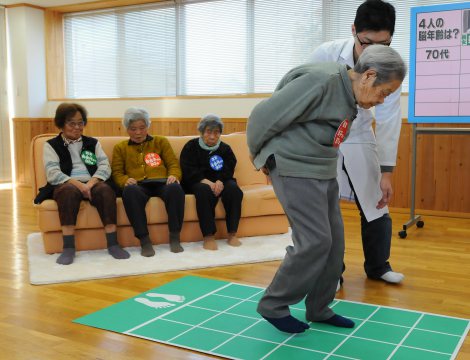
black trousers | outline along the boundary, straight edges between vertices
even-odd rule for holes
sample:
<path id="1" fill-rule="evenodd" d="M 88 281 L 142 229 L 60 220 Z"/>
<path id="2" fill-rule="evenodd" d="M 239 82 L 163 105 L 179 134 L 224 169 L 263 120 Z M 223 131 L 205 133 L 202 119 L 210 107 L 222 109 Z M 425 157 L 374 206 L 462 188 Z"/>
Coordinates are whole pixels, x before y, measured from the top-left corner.
<path id="1" fill-rule="evenodd" d="M 350 187 L 354 193 L 356 203 L 360 213 L 361 221 L 361 231 L 363 250 L 365 260 L 364 267 L 366 274 L 369 278 L 377 279 L 387 272 L 392 270 L 391 266 L 389 262 L 391 244 L 392 230 L 392 220 L 388 214 L 385 214 L 381 217 L 372 221 L 368 222 L 362 210 L 362 208 L 355 193 L 353 185 L 348 174 L 343 161 L 343 169 L 347 174 Z"/>
<path id="2" fill-rule="evenodd" d="M 196 196 L 196 207 L 201 231 L 204 236 L 214 235 L 216 233 L 215 214 L 215 208 L 220 196 L 226 213 L 226 224 L 228 233 L 237 233 L 239 222 L 241 215 L 241 205 L 243 197 L 243 193 L 234 180 L 229 180 L 224 183 L 224 188 L 219 197 L 216 197 L 213 193 L 209 185 L 201 183 L 196 183 L 191 188 L 191 192 Z"/>
<path id="3" fill-rule="evenodd" d="M 153 196 L 158 196 L 164 201 L 168 217 L 168 226 L 170 232 L 179 233 L 182 227 L 184 214 L 185 195 L 183 190 L 179 183 L 165 184 L 156 183 L 154 184 L 130 185 L 124 187 L 122 195 L 123 202 L 127 216 L 134 230 L 135 237 L 140 238 L 149 234 L 145 209 L 148 200 Z"/>

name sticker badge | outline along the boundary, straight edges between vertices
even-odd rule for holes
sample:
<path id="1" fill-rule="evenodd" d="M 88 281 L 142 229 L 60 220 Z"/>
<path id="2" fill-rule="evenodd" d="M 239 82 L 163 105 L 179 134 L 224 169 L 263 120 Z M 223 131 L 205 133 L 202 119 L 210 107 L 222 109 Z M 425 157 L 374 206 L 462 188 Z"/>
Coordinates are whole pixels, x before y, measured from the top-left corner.
<path id="1" fill-rule="evenodd" d="M 83 150 L 85 151 L 82 151 L 81 156 L 82 161 L 87 165 L 96 165 L 97 163 L 97 159 L 96 155 L 92 152 L 87 150 Z"/>
<path id="2" fill-rule="evenodd" d="M 224 160 L 218 155 L 213 155 L 209 160 L 210 166 L 213 170 L 218 171 L 219 171 L 223 168 Z"/>
<path id="3" fill-rule="evenodd" d="M 144 160 L 147 165 L 151 167 L 158 167 L 161 163 L 162 161 L 160 156 L 156 153 L 148 153 L 147 155 L 146 153 Z"/>
<path id="4" fill-rule="evenodd" d="M 333 147 L 338 148 L 343 141 L 344 141 L 345 137 L 346 136 L 350 121 L 346 119 L 342 121 L 342 122 L 339 126 L 335 134 L 333 142 Z"/>

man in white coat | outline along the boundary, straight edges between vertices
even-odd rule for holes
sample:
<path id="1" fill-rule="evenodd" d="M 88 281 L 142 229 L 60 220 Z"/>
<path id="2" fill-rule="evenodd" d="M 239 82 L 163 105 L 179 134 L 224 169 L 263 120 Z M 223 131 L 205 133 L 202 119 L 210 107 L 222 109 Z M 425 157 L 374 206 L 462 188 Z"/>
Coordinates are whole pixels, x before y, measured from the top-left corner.
<path id="1" fill-rule="evenodd" d="M 365 259 L 364 266 L 367 277 L 391 283 L 400 283 L 405 275 L 393 271 L 389 262 L 392 231 L 392 223 L 387 206 L 393 192 L 391 180 L 393 168 L 396 164 L 396 157 L 401 125 L 400 88 L 385 99 L 384 103 L 375 107 L 375 135 L 372 126 L 374 115 L 370 110 L 359 108 L 357 118 L 353 123 L 348 139 L 341 144 L 338 162 L 338 181 L 342 199 L 355 200 L 360 211 L 363 248 Z M 333 61 L 353 67 L 357 59 L 366 47 L 373 44 L 390 45 L 395 28 L 395 10 L 392 5 L 381 0 L 367 0 L 358 7 L 352 30 L 353 38 L 322 43 L 311 55 L 308 61 L 313 62 Z"/>

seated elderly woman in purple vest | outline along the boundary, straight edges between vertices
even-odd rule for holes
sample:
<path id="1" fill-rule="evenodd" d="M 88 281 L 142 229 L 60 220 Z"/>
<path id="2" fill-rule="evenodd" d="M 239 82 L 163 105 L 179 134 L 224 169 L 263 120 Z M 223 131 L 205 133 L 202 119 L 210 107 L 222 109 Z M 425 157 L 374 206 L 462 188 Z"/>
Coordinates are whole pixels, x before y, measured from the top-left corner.
<path id="1" fill-rule="evenodd" d="M 105 181 L 111 177 L 111 168 L 107 157 L 97 139 L 82 135 L 87 122 L 87 112 L 81 105 L 72 103 L 63 103 L 57 108 L 54 121 L 60 132 L 56 137 L 49 140 L 44 144 L 44 161 L 47 183 L 39 192 L 34 203 L 39 203 L 46 199 L 54 199 L 57 203 L 63 238 L 63 251 L 57 260 L 57 264 L 68 265 L 73 262 L 75 255 L 75 228 L 81 201 L 85 200 L 97 208 L 100 217 L 106 234 L 108 253 L 116 259 L 126 259 L 130 257 L 129 253 L 120 247 L 117 241 L 116 226 L 117 217 L 115 192 Z"/>

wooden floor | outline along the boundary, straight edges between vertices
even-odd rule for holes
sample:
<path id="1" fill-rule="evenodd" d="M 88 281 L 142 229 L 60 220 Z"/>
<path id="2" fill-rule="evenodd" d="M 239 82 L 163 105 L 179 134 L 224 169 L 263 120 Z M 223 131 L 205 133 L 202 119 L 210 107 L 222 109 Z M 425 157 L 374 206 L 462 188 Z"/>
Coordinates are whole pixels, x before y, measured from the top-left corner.
<path id="1" fill-rule="evenodd" d="M 30 189 L 0 190 L 0 238 L 3 257 L 0 263 L 0 359 L 188 359 L 195 360 L 214 358 L 208 356 L 159 344 L 141 339 L 74 324 L 73 319 L 110 305 L 185 275 L 190 274 L 262 286 L 268 285 L 279 263 L 275 262 L 161 274 L 129 277 L 64 284 L 35 286 L 29 284 L 27 253 L 25 241 L 27 234 L 38 231 L 35 211 L 32 206 Z M 406 274 L 405 282 L 399 286 L 388 285 L 382 282 L 367 280 L 362 269 L 363 256 L 359 233 L 358 212 L 348 207 L 343 210 L 346 232 L 346 268 L 344 289 L 336 297 L 350 300 L 384 305 L 466 318 L 470 318 L 470 218 L 424 216 L 425 226 L 421 229 L 410 229 L 406 240 L 399 239 L 396 235 L 408 218 L 407 214 L 393 213 L 394 231 L 391 262 L 395 270 Z M 457 359 L 470 359 L 470 340 L 468 336 Z"/>

